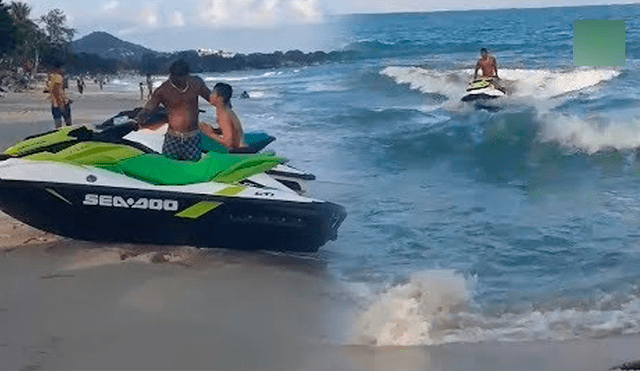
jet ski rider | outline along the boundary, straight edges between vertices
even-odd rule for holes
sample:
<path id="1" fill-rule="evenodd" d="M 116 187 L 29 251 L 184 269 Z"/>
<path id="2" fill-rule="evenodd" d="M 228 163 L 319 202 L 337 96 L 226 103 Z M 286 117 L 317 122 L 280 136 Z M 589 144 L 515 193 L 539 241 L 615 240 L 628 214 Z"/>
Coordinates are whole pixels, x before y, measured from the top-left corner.
<path id="1" fill-rule="evenodd" d="M 482 72 L 482 79 L 490 81 L 494 86 L 495 88 L 504 92 L 504 88 L 500 82 L 499 78 L 498 73 L 497 61 L 495 57 L 489 54 L 486 48 L 481 48 L 480 52 L 481 56 L 477 63 L 475 67 L 474 74 L 474 81 L 478 80 L 478 71 L 481 70 Z"/>

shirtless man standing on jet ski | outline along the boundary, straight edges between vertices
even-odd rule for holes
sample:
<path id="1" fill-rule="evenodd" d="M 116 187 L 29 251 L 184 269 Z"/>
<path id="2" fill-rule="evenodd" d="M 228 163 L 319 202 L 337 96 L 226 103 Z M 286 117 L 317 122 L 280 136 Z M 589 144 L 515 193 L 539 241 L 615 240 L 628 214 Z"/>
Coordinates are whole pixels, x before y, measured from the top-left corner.
<path id="1" fill-rule="evenodd" d="M 168 114 L 168 128 L 164 138 L 162 152 L 165 156 L 179 160 L 187 160 L 196 161 L 200 159 L 202 148 L 199 133 L 199 117 L 198 100 L 200 96 L 210 102 L 212 93 L 201 78 L 189 75 L 189 67 L 185 61 L 179 60 L 170 65 L 170 78 L 156 89 L 143 109 L 138 113 L 136 120 L 139 129 L 148 125 L 152 129 L 157 128 L 157 122 L 148 123 L 149 114 L 154 112 L 161 103 L 165 106 Z"/>
<path id="2" fill-rule="evenodd" d="M 217 108 L 219 99 L 217 93 L 212 93 L 200 77 L 189 75 L 189 66 L 184 60 L 178 60 L 171 65 L 169 79 L 154 91 L 150 99 L 142 110 L 138 113 L 136 120 L 139 128 L 147 126 L 151 128 L 157 128 L 157 123 L 153 122 L 146 123 L 150 115 L 161 103 L 166 107 L 168 114 L 168 128 L 164 138 L 162 152 L 165 156 L 179 160 L 188 160 L 195 161 L 199 160 L 202 152 L 202 146 L 200 137 L 198 100 L 200 96 Z M 241 138 L 242 132 L 240 128 L 238 133 L 238 125 L 221 125 L 215 135 L 219 142 L 229 149 L 234 149 L 246 146 Z M 234 137 L 235 141 L 230 141 L 226 139 Z"/>
<path id="3" fill-rule="evenodd" d="M 500 84 L 500 80 L 498 76 L 498 72 L 497 61 L 495 57 L 490 55 L 489 54 L 486 48 L 481 48 L 480 53 L 481 53 L 481 57 L 477 62 L 474 73 L 474 82 L 478 77 L 478 71 L 481 70 L 482 72 L 482 79 L 490 80 L 495 87 L 495 88 L 504 92 L 504 87 Z"/>

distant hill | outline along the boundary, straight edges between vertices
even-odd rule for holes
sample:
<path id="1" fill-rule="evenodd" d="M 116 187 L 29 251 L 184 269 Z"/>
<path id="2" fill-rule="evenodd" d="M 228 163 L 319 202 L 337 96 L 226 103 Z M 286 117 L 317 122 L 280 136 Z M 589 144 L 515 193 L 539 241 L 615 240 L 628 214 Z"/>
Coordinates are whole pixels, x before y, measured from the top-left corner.
<path id="1" fill-rule="evenodd" d="M 359 53 L 350 50 L 326 52 L 319 51 L 308 53 L 304 53 L 298 50 L 292 50 L 285 52 L 278 51 L 271 53 L 232 54 L 219 52 L 213 53 L 191 50 L 169 53 L 157 52 L 139 45 L 121 40 L 105 32 L 94 32 L 70 44 L 72 50 L 75 55 L 73 65 L 67 66 L 71 70 L 88 72 L 115 73 L 122 70 L 138 70 L 142 73 L 166 74 L 170 65 L 179 58 L 185 60 L 191 68 L 192 72 L 222 72 L 235 70 L 258 69 L 267 69 L 315 65 L 320 63 L 335 62 L 357 58 Z"/>
<path id="2" fill-rule="evenodd" d="M 106 32 L 94 32 L 71 43 L 71 47 L 74 53 L 78 54 L 80 53 L 95 54 L 103 58 L 132 61 L 139 62 L 144 54 L 150 54 L 158 56 L 163 54 L 144 47 L 139 45 L 124 41 Z"/>

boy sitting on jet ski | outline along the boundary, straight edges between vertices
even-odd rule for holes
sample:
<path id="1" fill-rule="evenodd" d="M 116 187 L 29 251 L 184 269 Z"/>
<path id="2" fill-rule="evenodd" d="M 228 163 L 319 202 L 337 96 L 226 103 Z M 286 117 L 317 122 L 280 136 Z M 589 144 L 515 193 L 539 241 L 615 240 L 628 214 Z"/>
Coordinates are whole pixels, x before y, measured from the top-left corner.
<path id="1" fill-rule="evenodd" d="M 200 96 L 215 106 L 218 99 L 211 91 L 200 77 L 191 76 L 188 64 L 182 60 L 178 60 L 171 65 L 169 79 L 156 89 L 143 109 L 135 116 L 138 128 L 148 126 L 152 128 L 157 127 L 156 122 L 148 122 L 149 114 L 155 111 L 161 103 L 167 108 L 168 118 L 168 128 L 164 138 L 162 153 L 168 157 L 180 160 L 187 160 L 196 161 L 200 159 L 202 151 L 202 146 L 199 134 L 199 117 L 198 100 Z M 221 126 L 221 131 L 218 136 L 222 138 L 238 138 L 238 133 L 229 132 L 240 126 Z M 225 141 L 227 148 L 237 148 L 242 147 L 242 143 Z"/>
<path id="2" fill-rule="evenodd" d="M 233 110 L 230 100 L 232 93 L 232 87 L 225 83 L 217 83 L 211 96 L 210 103 L 216 107 L 216 118 L 220 129 L 215 129 L 205 123 L 200 123 L 199 127 L 203 134 L 227 148 L 230 153 L 255 153 L 255 150 L 247 145 L 244 140 L 244 133 L 239 119 Z M 224 134 L 229 132 L 229 136 Z"/>

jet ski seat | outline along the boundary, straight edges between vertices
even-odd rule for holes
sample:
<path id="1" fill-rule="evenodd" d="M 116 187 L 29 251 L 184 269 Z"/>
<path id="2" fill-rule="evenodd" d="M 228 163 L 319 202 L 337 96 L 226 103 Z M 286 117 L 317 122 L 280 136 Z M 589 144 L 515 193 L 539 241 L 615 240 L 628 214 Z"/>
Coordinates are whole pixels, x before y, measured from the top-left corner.
<path id="1" fill-rule="evenodd" d="M 231 154 L 211 152 L 204 154 L 198 162 L 174 160 L 156 153 L 146 153 L 139 149 L 122 144 L 86 141 L 80 142 L 54 153 L 46 151 L 28 155 L 22 158 L 39 161 L 50 161 L 63 162 L 81 166 L 93 166 L 120 173 L 154 184 L 163 185 L 181 185 L 212 181 L 228 183 L 236 182 L 252 175 L 266 171 L 280 164 L 285 163 L 286 159 L 269 153 L 263 154 Z"/>

